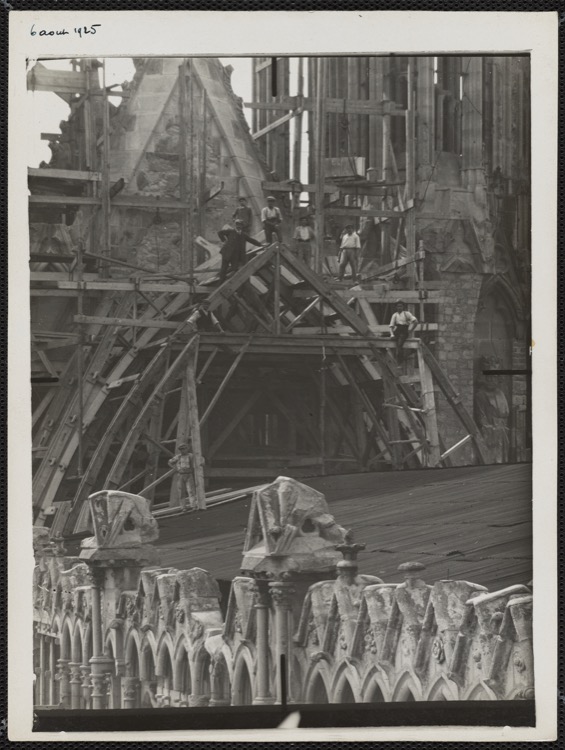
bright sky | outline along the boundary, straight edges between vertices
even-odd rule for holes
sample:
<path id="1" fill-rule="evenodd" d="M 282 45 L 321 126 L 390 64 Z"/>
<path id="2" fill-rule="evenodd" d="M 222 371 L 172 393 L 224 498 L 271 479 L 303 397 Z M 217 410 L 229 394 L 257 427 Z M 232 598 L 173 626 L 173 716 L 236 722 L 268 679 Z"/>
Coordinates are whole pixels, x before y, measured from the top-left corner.
<path id="1" fill-rule="evenodd" d="M 58 95 L 48 92 L 34 92 L 28 91 L 29 109 L 29 121 L 32 125 L 32 139 L 30 145 L 28 166 L 36 167 L 43 161 L 49 162 L 51 154 L 47 141 L 41 141 L 41 133 L 60 133 L 59 122 L 68 118 L 70 108 Z M 220 58 L 224 65 L 231 64 L 234 70 L 231 79 L 234 92 L 245 101 L 250 101 L 252 88 L 251 69 L 251 58 Z M 133 78 L 135 68 L 131 58 L 106 58 L 106 85 L 120 84 Z M 307 118 L 303 118 L 303 157 L 304 173 L 301 181 L 306 183 L 308 138 L 304 137 L 307 127 Z M 41 60 L 44 66 L 53 69 L 66 70 L 70 69 L 70 60 Z M 297 59 L 291 59 L 290 70 L 290 95 L 296 94 L 296 75 Z M 293 132 L 295 121 L 291 122 L 291 145 L 293 142 Z M 245 110 L 250 124 L 251 124 L 251 110 Z M 120 100 L 116 97 L 112 103 L 119 104 Z"/>

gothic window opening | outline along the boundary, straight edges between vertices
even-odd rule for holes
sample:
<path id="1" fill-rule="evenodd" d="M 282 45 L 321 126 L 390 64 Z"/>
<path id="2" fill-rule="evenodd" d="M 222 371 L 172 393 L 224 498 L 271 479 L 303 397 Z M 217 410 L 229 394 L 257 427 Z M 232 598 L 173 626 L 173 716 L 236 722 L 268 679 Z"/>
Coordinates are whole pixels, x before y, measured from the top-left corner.
<path id="1" fill-rule="evenodd" d="M 372 703 L 376 703 L 385 702 L 385 699 L 380 687 L 375 680 L 374 679 L 370 689 L 365 702 Z"/>
<path id="2" fill-rule="evenodd" d="M 180 658 L 177 689 L 180 694 L 180 700 L 187 703 L 192 692 L 192 678 L 188 655 L 187 651 L 183 647 L 182 651 L 182 655 Z"/>
<path id="3" fill-rule="evenodd" d="M 163 646 L 163 654 L 161 658 L 160 672 L 158 688 L 160 693 L 164 698 L 169 700 L 173 682 L 173 672 L 171 660 L 169 652 L 167 648 Z"/>
<path id="4" fill-rule="evenodd" d="M 317 704 L 325 704 L 329 703 L 329 699 L 325 684 L 322 676 L 318 673 L 310 686 L 308 703 Z"/>
<path id="5" fill-rule="evenodd" d="M 337 701 L 342 704 L 350 704 L 356 702 L 352 688 L 348 680 L 346 678 L 342 684 L 336 695 Z"/>
<path id="6" fill-rule="evenodd" d="M 248 667 L 246 662 L 242 659 L 239 667 L 238 672 L 234 686 L 233 705 L 251 705 L 253 701 L 252 685 Z"/>

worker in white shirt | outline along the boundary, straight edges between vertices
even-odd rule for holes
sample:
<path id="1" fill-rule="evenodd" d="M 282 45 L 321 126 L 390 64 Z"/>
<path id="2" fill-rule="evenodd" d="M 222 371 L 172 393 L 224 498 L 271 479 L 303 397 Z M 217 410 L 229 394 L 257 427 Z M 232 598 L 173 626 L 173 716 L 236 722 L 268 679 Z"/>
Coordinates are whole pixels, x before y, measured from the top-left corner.
<path id="1" fill-rule="evenodd" d="M 405 342 L 409 335 L 418 325 L 418 321 L 414 315 L 405 309 L 405 305 L 400 299 L 396 303 L 396 312 L 392 315 L 391 320 L 389 325 L 392 337 L 396 340 L 396 357 L 399 362 L 402 358 L 402 349 Z"/>
<path id="2" fill-rule="evenodd" d="M 281 210 L 275 205 L 275 198 L 272 196 L 268 196 L 267 201 L 267 206 L 264 207 L 261 212 L 261 219 L 266 239 L 268 245 L 272 244 L 273 240 L 273 235 L 276 235 L 277 241 L 282 242 L 282 235 L 280 227 L 282 220 Z"/>
<path id="3" fill-rule="evenodd" d="M 293 237 L 295 245 L 295 254 L 300 260 L 308 266 L 311 264 L 312 250 L 312 241 L 316 238 L 313 230 L 309 223 L 309 220 L 307 216 L 302 216 L 299 224 L 296 228 Z"/>
<path id="4" fill-rule="evenodd" d="M 339 274 L 339 281 L 343 280 L 346 267 L 350 265 L 352 273 L 352 281 L 356 283 L 357 275 L 357 259 L 361 247 L 359 235 L 355 232 L 352 224 L 347 224 L 341 238 L 340 247 Z"/>

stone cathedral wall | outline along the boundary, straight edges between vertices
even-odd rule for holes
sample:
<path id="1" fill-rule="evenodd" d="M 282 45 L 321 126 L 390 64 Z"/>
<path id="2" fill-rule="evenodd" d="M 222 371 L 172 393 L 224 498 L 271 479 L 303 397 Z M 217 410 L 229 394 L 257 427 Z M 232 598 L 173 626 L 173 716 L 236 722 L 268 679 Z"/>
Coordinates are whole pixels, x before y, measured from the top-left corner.
<path id="1" fill-rule="evenodd" d="M 35 703 L 69 708 L 174 707 L 280 703 L 280 684 L 277 674 L 281 653 L 287 654 L 289 701 L 303 703 L 445 700 L 508 700 L 533 698 L 532 593 L 529 583 L 490 592 L 483 586 L 463 580 L 426 581 L 425 566 L 415 560 L 399 566 L 399 581 L 387 582 L 358 570 L 357 556 L 362 549 L 329 514 L 322 494 L 283 476 L 267 488 L 254 494 L 242 566 L 254 566 L 253 573 L 234 577 L 227 602 L 222 602 L 217 582 L 203 569 L 178 570 L 159 566 L 150 542 L 158 532 L 143 497 L 108 491 L 90 497 L 95 535 L 83 542 L 80 557 L 71 557 L 40 528 L 35 533 L 34 613 Z M 281 504 L 282 526 L 272 526 L 268 511 L 289 496 L 300 499 L 287 517 Z M 133 509 L 132 523 L 123 532 L 123 508 Z M 285 551 L 273 558 L 266 550 L 284 544 Z M 101 532 L 100 518 L 110 531 Z"/>

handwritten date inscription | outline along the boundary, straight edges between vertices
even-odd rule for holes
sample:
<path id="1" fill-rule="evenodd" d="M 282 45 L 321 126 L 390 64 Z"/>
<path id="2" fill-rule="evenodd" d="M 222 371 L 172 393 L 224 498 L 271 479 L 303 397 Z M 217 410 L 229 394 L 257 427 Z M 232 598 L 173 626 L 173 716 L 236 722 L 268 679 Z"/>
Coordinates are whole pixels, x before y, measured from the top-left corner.
<path id="1" fill-rule="evenodd" d="M 48 29 L 41 29 L 37 30 L 34 23 L 30 30 L 30 36 L 60 36 L 69 35 L 73 33 L 82 37 L 90 34 L 95 35 L 101 24 L 94 24 L 76 27 L 70 30 L 65 28 L 52 30 Z"/>

